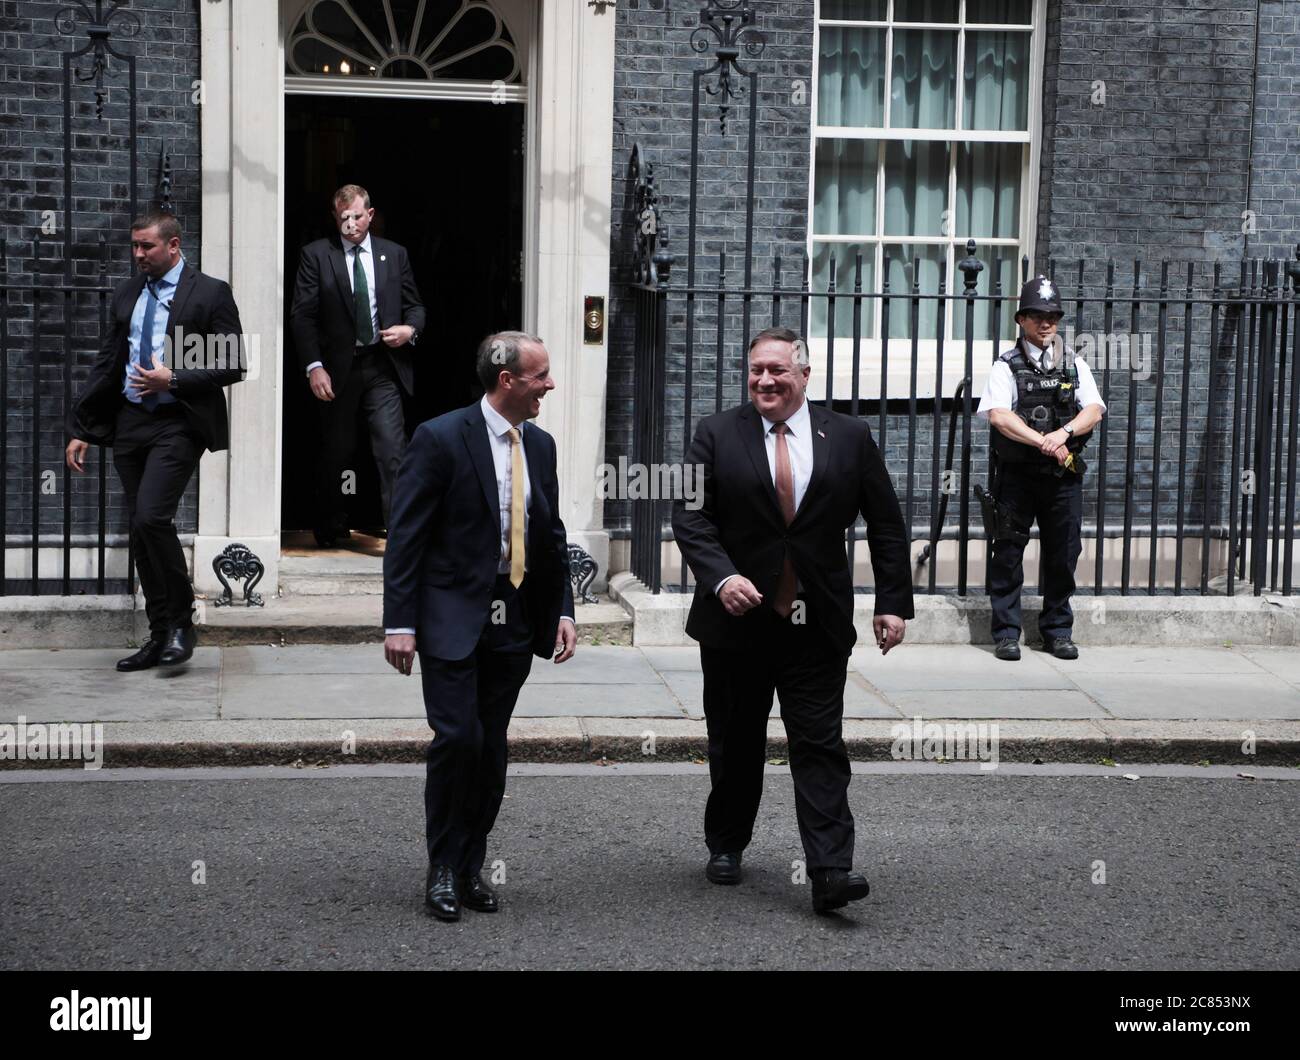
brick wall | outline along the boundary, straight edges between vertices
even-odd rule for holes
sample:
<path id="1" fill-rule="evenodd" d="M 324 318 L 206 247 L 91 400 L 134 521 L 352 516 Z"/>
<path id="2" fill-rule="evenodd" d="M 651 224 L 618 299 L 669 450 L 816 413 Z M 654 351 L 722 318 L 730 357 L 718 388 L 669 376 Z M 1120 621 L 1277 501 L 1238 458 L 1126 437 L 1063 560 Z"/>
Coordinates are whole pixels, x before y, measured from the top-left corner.
<path id="1" fill-rule="evenodd" d="M 54 494 L 40 493 L 42 534 L 63 531 L 62 463 L 65 371 L 70 367 L 74 397 L 99 346 L 99 298 L 85 293 L 70 297 L 49 290 L 64 281 L 65 165 L 72 165 L 72 255 L 76 285 L 113 284 L 130 274 L 129 237 L 131 178 L 126 64 L 110 55 L 102 121 L 96 117 L 94 83 L 72 82 L 71 157 L 65 157 L 63 56 L 87 44 L 86 22 L 78 21 L 71 36 L 61 35 L 55 19 L 68 4 L 41 0 L 5 0 L 0 5 L 0 42 L 3 46 L 3 81 L 0 85 L 0 175 L 5 190 L 0 205 L 0 234 L 6 242 L 5 283 L 42 287 L 39 364 L 33 366 L 33 298 L 30 289 L 8 293 L 7 386 L 8 430 L 5 491 L 9 534 L 30 534 L 33 416 L 39 419 L 38 471 L 54 470 Z M 198 0 L 134 0 L 124 8 L 138 17 L 140 29 L 133 37 L 125 35 L 123 15 L 111 21 L 113 48 L 136 59 L 136 169 L 134 185 L 138 211 L 153 205 L 164 143 L 171 156 L 173 204 L 184 227 L 183 251 L 198 266 L 200 185 L 199 110 L 192 97 L 199 70 Z M 73 533 L 94 531 L 98 522 L 96 460 L 88 475 L 73 477 Z M 109 533 L 125 532 L 126 524 L 116 477 L 109 464 Z M 178 530 L 195 530 L 197 483 L 193 480 L 178 514 Z M 101 235 L 108 245 L 107 269 L 99 271 Z M 84 74 L 91 69 L 93 52 L 73 64 Z"/>
<path id="2" fill-rule="evenodd" d="M 1043 95 L 1043 128 L 1035 271 L 1053 269 L 1069 295 L 1082 258 L 1088 295 L 1099 293 L 1109 259 L 1116 262 L 1117 295 L 1131 292 L 1134 258 L 1141 258 L 1144 297 L 1158 297 L 1162 259 L 1170 260 L 1169 287 L 1176 296 L 1186 285 L 1186 262 L 1197 262 L 1196 288 L 1208 294 L 1214 262 L 1235 280 L 1242 254 L 1276 256 L 1295 243 L 1300 197 L 1296 191 L 1296 8 L 1300 0 L 1263 0 L 1258 91 L 1254 87 L 1255 0 L 1101 3 L 1049 0 Z M 688 46 L 700 5 L 663 0 L 632 0 L 618 9 L 615 91 L 610 379 L 607 413 L 607 460 L 629 452 L 632 410 L 632 319 L 621 289 L 631 241 L 624 199 L 627 158 L 634 141 L 654 165 L 675 264 L 672 286 L 684 286 L 690 133 L 690 71 L 708 63 Z M 795 79 L 812 76 L 813 4 L 755 0 L 753 7 L 769 47 L 753 64 L 762 77 L 755 281 L 770 281 L 769 256 L 779 247 L 787 258 L 787 283 L 799 282 L 791 253 L 801 254 L 808 224 L 809 107 L 793 107 L 784 93 Z M 1157 432 L 1161 441 L 1158 515 L 1162 522 L 1202 519 L 1199 499 L 1177 499 L 1178 453 L 1170 441 L 1182 409 L 1183 316 L 1175 305 L 1165 319 L 1163 372 L 1132 384 L 1127 372 L 1110 371 L 1108 401 L 1107 526 L 1122 514 L 1130 395 L 1134 404 L 1134 525 L 1148 525 Z M 723 139 L 710 119 L 701 138 L 702 219 L 698 283 L 714 279 L 717 249 L 726 248 L 733 283 L 745 223 L 733 200 L 745 177 L 743 125 Z M 1195 308 L 1187 393 L 1190 440 L 1182 472 L 1190 485 L 1204 469 L 1201 444 L 1207 425 L 1227 453 L 1232 375 L 1237 366 L 1235 327 L 1223 328 L 1215 378 L 1209 377 L 1210 312 Z M 916 424 L 892 401 L 886 419 L 886 460 L 902 497 L 909 449 L 915 462 L 913 525 L 928 523 L 933 403 L 921 401 Z M 694 417 L 713 408 L 713 308 L 706 300 L 696 308 Z M 683 322 L 670 319 L 667 434 L 669 459 L 681 452 Z M 1094 300 L 1066 305 L 1076 330 L 1103 330 L 1104 305 Z M 1153 305 L 1140 312 L 1135 329 L 1147 336 L 1155 359 L 1160 342 L 1157 312 Z M 1260 234 L 1248 242 L 1241 229 L 1249 174 Z M 973 476 L 986 476 L 985 428 L 976 420 Z M 741 326 L 728 314 L 725 357 L 741 358 Z M 618 532 L 628 527 L 625 504 L 606 503 L 606 525 Z M 1096 521 L 1096 470 L 1089 475 L 1084 525 Z M 954 347 L 945 363 L 946 392 L 960 375 L 960 350 Z M 1129 303 L 1115 303 L 1111 331 L 1130 330 Z M 1210 472 L 1220 495 L 1226 498 L 1228 467 L 1218 458 Z M 768 324 L 768 307 L 755 306 L 753 330 Z M 879 408 L 871 402 L 863 410 L 879 434 Z M 743 399 L 738 386 L 725 390 L 724 407 Z M 1159 379 L 1163 419 L 1156 431 L 1155 390 Z M 1105 105 L 1092 102 L 1096 81 L 1105 82 Z M 940 447 L 947 444 L 947 412 L 943 414 Z"/>
<path id="3" fill-rule="evenodd" d="M 632 145 L 639 142 L 645 162 L 653 163 L 671 252 L 676 256 L 671 282 L 685 286 L 687 275 L 693 72 L 713 65 L 713 35 L 701 33 L 710 46 L 704 55 L 691 49 L 691 37 L 698 27 L 701 4 L 679 0 L 628 0 L 617 8 L 613 150 L 612 275 L 606 449 L 608 460 L 630 451 L 633 389 L 632 316 L 624 288 L 632 236 L 627 217 L 626 176 Z M 753 4 L 766 45 L 762 56 L 740 62 L 759 74 L 752 265 L 755 284 L 770 285 L 774 255 L 783 255 L 784 283 L 798 287 L 806 232 L 810 152 L 814 6 L 811 0 L 778 0 Z M 726 253 L 728 285 L 736 286 L 743 277 L 746 248 L 746 171 L 748 144 L 748 96 L 734 102 L 723 134 L 716 100 L 701 90 L 695 281 L 698 286 L 717 282 L 720 252 Z M 705 404 L 713 411 L 717 301 L 701 297 L 695 314 L 694 419 Z M 669 353 L 667 435 L 680 453 L 684 402 L 684 320 L 670 324 L 674 338 Z M 743 354 L 744 317 L 738 308 L 725 312 L 725 355 L 738 363 Z M 626 504 L 606 501 L 606 526 L 626 526 Z M 753 310 L 751 333 L 770 323 L 770 303 Z M 738 387 L 729 387 L 723 404 L 726 408 L 741 399 Z"/>
<path id="4" fill-rule="evenodd" d="M 1260 83 L 1273 91 L 1255 93 L 1255 42 L 1258 0 L 1187 0 L 1183 2 L 1082 3 L 1050 0 L 1036 270 L 1052 268 L 1064 289 L 1071 290 L 1081 260 L 1088 294 L 1104 289 L 1107 263 L 1114 261 L 1117 295 L 1111 331 L 1143 335 L 1165 365 L 1141 382 L 1122 370 L 1105 372 L 1109 380 L 1107 522 L 1111 526 L 1125 499 L 1123 473 L 1132 418 L 1136 524 L 1148 524 L 1156 445 L 1160 443 L 1158 509 L 1161 522 L 1199 521 L 1203 514 L 1199 499 L 1178 506 L 1178 425 L 1185 400 L 1190 430 L 1185 474 L 1192 483 L 1208 470 L 1218 502 L 1210 511 L 1211 522 L 1225 521 L 1230 486 L 1231 402 L 1235 373 L 1256 371 L 1249 343 L 1239 350 L 1234 320 L 1223 326 L 1214 371 L 1209 364 L 1213 323 L 1207 307 L 1193 309 L 1191 340 L 1184 352 L 1184 320 L 1176 299 L 1187 287 L 1187 263 L 1194 263 L 1193 286 L 1202 294 L 1211 292 L 1216 263 L 1228 288 L 1239 284 L 1242 257 L 1276 256 L 1289 202 L 1292 232 L 1299 198 L 1286 172 L 1286 138 L 1294 139 L 1295 98 L 1286 98 L 1295 70 L 1294 49 L 1285 47 L 1286 19 L 1269 10 L 1296 5 L 1264 2 L 1261 43 L 1274 63 L 1270 75 L 1260 69 Z M 1163 336 L 1156 307 L 1146 307 L 1134 322 L 1122 296 L 1134 290 L 1135 259 L 1141 261 L 1140 284 L 1147 298 L 1159 294 L 1166 260 L 1171 304 Z M 1101 331 L 1104 306 L 1096 301 L 1084 304 L 1084 328 Z M 1242 216 L 1248 205 L 1259 212 L 1259 236 L 1247 237 Z M 1207 430 L 1214 434 L 1216 452 L 1209 458 L 1202 444 Z M 1186 393 L 1181 379 L 1184 356 L 1191 362 Z M 1156 391 L 1160 385 L 1162 418 L 1157 420 Z M 1243 440 L 1252 430 L 1243 414 Z"/>
<path id="5" fill-rule="evenodd" d="M 1300 168 L 1300 0 L 1263 0 L 1260 10 L 1249 207 L 1256 212 L 1256 233 L 1247 237 L 1249 254 L 1295 260 L 1296 244 L 1300 242 L 1300 196 L 1297 191 Z"/>

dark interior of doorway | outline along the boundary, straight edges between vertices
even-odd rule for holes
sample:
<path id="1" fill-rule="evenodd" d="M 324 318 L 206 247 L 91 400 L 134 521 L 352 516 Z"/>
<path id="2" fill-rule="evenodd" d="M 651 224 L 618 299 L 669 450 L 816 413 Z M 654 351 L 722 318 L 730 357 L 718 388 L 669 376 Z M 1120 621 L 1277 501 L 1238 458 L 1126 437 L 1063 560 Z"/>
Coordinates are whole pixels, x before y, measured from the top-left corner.
<path id="1" fill-rule="evenodd" d="M 329 209 L 333 190 L 349 182 L 368 190 L 375 210 L 372 232 L 406 247 L 427 316 L 426 329 L 415 350 L 415 395 L 405 408 L 407 436 L 424 420 L 467 404 L 482 394 L 474 375 L 474 351 L 481 338 L 492 331 L 522 326 L 523 153 L 524 106 L 516 103 L 404 100 L 290 95 L 285 97 L 284 369 L 282 451 L 282 528 L 288 532 L 313 526 L 313 488 L 320 431 L 316 402 L 307 386 L 288 322 L 301 247 L 316 239 L 336 235 Z M 381 524 L 377 479 L 365 429 L 358 429 L 357 494 L 349 498 L 351 527 L 375 527 Z"/>

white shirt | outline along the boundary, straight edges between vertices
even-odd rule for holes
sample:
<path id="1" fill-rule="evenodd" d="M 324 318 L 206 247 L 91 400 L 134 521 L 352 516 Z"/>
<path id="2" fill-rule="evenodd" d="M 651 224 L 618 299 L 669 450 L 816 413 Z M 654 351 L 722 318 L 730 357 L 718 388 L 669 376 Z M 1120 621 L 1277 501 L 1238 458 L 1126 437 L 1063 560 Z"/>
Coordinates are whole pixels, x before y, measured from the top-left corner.
<path id="1" fill-rule="evenodd" d="M 374 257 L 369 232 L 357 246 L 340 236 L 345 258 L 345 271 L 348 278 L 350 291 L 355 295 L 354 271 L 354 248 L 360 246 L 362 266 L 367 282 L 371 318 L 372 332 L 375 341 L 380 341 L 379 336 L 380 328 L 377 310 L 377 297 L 375 276 Z M 306 369 L 307 375 L 316 368 L 322 366 L 322 361 L 313 361 Z M 359 341 L 356 346 L 361 347 Z"/>
<path id="2" fill-rule="evenodd" d="M 793 479 L 795 512 L 800 508 L 810 480 L 813 463 L 812 427 L 808 404 L 806 398 L 798 409 L 786 422 L 787 430 L 785 435 Z M 777 481 L 776 460 L 776 446 L 777 436 L 773 431 L 776 421 L 760 416 L 764 427 L 764 441 L 770 475 L 775 486 Z M 721 580 L 715 588 L 715 595 L 726 582 L 735 574 Z"/>
<path id="3" fill-rule="evenodd" d="M 988 419 L 990 410 L 997 409 L 1014 410 L 1017 402 L 1017 391 L 1012 370 L 1008 364 L 999 358 L 992 366 L 977 410 L 978 414 Z M 1083 359 L 1075 356 L 1075 366 L 1077 377 L 1077 396 L 1081 407 L 1097 404 L 1106 409 L 1089 366 Z M 1025 338 L 1023 345 L 1029 359 L 1035 366 L 1040 365 L 1043 351 Z"/>

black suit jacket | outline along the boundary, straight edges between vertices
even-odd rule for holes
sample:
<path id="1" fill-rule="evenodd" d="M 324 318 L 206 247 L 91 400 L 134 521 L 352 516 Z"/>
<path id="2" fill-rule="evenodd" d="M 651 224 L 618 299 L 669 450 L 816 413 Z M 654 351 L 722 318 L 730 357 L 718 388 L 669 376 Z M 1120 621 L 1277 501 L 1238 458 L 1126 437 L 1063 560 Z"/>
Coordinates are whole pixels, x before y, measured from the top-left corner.
<path id="1" fill-rule="evenodd" d="M 675 504 L 672 520 L 676 541 L 697 582 L 685 631 L 706 646 L 740 650 L 755 644 L 750 631 L 760 609 L 770 607 L 788 549 L 808 604 L 808 621 L 819 623 L 829 641 L 846 654 L 857 640 L 853 622 L 853 590 L 843 534 L 860 513 L 865 518 L 875 583 L 875 613 L 914 617 L 908 539 L 892 484 L 866 422 L 809 404 L 814 463 L 805 495 L 789 528 L 784 523 L 766 456 L 762 418 L 751 403 L 702 419 L 685 461 L 703 472 L 703 506 L 691 511 L 680 498 Z M 722 579 L 737 573 L 750 579 L 764 598 L 763 604 L 738 618 L 728 614 L 713 590 Z"/>
<path id="2" fill-rule="evenodd" d="M 312 362 L 323 362 L 337 395 L 351 370 L 356 340 L 356 324 L 348 261 L 343 250 L 341 239 L 338 235 L 309 244 L 302 250 L 290 315 L 292 332 L 303 373 Z M 371 236 L 377 307 L 380 329 L 404 323 L 422 332 L 425 325 L 425 313 L 405 249 L 397 243 Z M 384 346 L 407 393 L 413 395 L 414 379 L 410 344 L 395 348 Z"/>
<path id="3" fill-rule="evenodd" d="M 230 445 L 227 412 L 223 387 L 243 381 L 247 365 L 241 352 L 242 330 L 238 310 L 229 284 L 184 265 L 167 317 L 164 332 L 172 338 L 173 359 L 167 363 L 177 375 L 176 397 L 192 430 L 201 438 L 206 449 L 219 452 Z M 122 394 L 129 355 L 130 320 L 147 277 L 140 273 L 122 282 L 112 294 L 108 329 L 86 383 L 68 416 L 67 431 L 73 437 L 105 446 L 113 446 L 117 413 L 126 399 Z M 205 339 L 204 354 L 211 352 L 213 359 L 191 356 L 197 351 L 193 335 Z"/>
<path id="4" fill-rule="evenodd" d="M 395 484 L 384 564 L 384 628 L 415 628 L 418 651 L 451 661 L 466 658 L 475 648 L 489 617 L 501 553 L 497 483 L 484 415 L 477 403 L 420 424 L 409 443 Z M 528 568 L 524 588 L 533 630 L 533 652 L 544 659 L 553 656 L 560 615 L 573 615 L 566 532 L 559 513 L 556 447 L 551 436 L 531 422 L 522 424 L 522 438 L 531 486 L 526 553 Z"/>

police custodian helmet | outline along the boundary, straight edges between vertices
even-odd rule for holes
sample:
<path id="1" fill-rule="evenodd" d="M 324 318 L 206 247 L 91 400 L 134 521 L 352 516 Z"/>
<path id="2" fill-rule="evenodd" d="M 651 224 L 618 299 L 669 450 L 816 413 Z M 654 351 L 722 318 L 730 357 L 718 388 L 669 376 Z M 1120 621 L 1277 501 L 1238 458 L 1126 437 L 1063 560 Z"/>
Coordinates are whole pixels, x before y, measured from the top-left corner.
<path id="1" fill-rule="evenodd" d="M 1041 274 L 1027 282 L 1022 288 L 1016 314 L 1032 311 L 1048 313 L 1064 314 L 1058 290 L 1053 282 Z"/>

